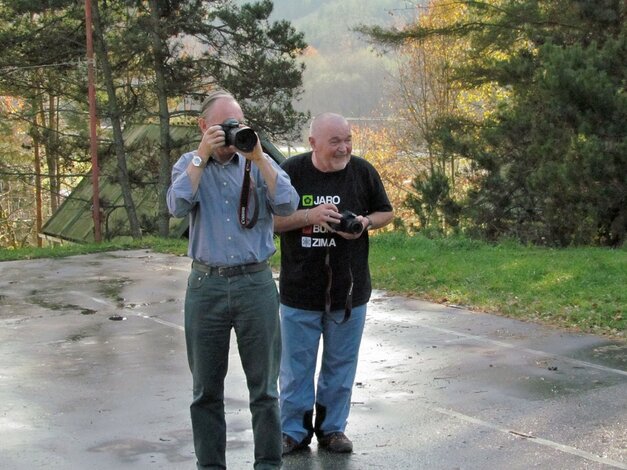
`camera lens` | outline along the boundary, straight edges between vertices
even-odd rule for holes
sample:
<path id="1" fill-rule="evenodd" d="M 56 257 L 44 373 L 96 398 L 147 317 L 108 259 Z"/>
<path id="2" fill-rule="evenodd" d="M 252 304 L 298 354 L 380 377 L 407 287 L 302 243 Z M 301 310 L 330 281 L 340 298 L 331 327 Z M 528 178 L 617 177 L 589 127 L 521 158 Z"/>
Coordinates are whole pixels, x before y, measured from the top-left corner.
<path id="1" fill-rule="evenodd" d="M 359 234 L 363 229 L 363 225 L 356 219 L 357 215 L 348 210 L 344 210 L 341 214 L 342 217 L 338 223 L 329 223 L 329 226 L 335 230 L 338 231 L 354 234 Z"/>
<path id="2" fill-rule="evenodd" d="M 239 149 L 245 152 L 250 152 L 255 148 L 258 139 L 256 133 L 252 129 L 248 128 L 243 128 L 241 129 L 236 129 L 232 130 L 231 140 L 234 146 Z"/>
<path id="3" fill-rule="evenodd" d="M 357 234 L 361 232 L 363 228 L 362 223 L 354 219 L 352 219 L 349 223 L 345 224 L 347 225 L 346 232 L 354 234 Z"/>
<path id="4" fill-rule="evenodd" d="M 228 146 L 232 145 L 245 152 L 249 152 L 253 150 L 257 143 L 258 139 L 256 134 L 252 128 L 239 128 L 240 124 L 239 121 L 233 118 L 229 118 L 220 125 L 225 133 L 225 141 L 224 145 Z"/>

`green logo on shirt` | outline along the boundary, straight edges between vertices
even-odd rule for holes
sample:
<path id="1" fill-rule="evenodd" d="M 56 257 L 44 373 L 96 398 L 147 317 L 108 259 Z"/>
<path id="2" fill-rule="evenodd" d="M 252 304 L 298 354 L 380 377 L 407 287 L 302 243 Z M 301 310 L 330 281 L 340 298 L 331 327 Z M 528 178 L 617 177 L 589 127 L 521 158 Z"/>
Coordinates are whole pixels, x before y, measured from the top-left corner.
<path id="1" fill-rule="evenodd" d="M 304 207 L 308 207 L 313 206 L 314 202 L 314 198 L 313 195 L 303 195 L 302 198 L 302 206 Z"/>

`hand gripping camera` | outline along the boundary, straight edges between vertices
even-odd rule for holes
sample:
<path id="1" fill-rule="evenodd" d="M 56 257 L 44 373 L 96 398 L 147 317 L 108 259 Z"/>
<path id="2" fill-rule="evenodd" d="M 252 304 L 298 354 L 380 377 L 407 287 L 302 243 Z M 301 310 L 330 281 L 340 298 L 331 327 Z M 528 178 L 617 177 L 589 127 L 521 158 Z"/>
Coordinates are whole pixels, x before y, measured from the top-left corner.
<path id="1" fill-rule="evenodd" d="M 363 230 L 363 226 L 361 222 L 356 219 L 357 215 L 352 212 L 348 210 L 343 210 L 340 214 L 342 217 L 338 223 L 331 223 L 327 224 L 334 230 L 353 234 L 358 234 Z"/>
<path id="2" fill-rule="evenodd" d="M 256 145 L 258 139 L 256 133 L 250 128 L 239 128 L 240 124 L 235 118 L 231 118 L 224 121 L 221 125 L 222 128 L 225 133 L 225 146 L 233 145 L 240 150 L 246 152 L 252 151 Z"/>

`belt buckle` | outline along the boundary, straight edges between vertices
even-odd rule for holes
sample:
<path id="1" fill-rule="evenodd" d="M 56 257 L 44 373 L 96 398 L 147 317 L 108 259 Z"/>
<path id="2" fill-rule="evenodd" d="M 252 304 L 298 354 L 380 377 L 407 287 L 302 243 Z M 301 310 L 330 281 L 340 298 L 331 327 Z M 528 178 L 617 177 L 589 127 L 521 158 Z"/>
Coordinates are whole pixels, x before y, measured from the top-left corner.
<path id="1" fill-rule="evenodd" d="M 229 267 L 222 266 L 217 268 L 217 273 L 219 276 L 226 277 L 229 269 Z"/>

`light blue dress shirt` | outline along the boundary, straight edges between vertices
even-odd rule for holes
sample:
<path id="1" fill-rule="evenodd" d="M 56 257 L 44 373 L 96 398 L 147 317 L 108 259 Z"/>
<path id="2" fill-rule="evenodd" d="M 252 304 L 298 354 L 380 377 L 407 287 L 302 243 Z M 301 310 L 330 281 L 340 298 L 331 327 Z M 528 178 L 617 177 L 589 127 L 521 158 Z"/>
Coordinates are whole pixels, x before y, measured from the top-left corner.
<path id="1" fill-rule="evenodd" d="M 298 208 L 299 197 L 288 176 L 271 158 L 265 155 L 277 172 L 276 190 L 274 196 L 269 194 L 268 188 L 256 164 L 252 164 L 251 175 L 259 203 L 259 213 L 256 225 L 250 229 L 242 227 L 238 218 L 239 203 L 244 173 L 245 157 L 236 153 L 225 165 L 210 157 L 204 170 L 196 193 L 192 192 L 191 182 L 186 170 L 196 152 L 190 152 L 183 155 L 175 164 L 172 171 L 172 182 L 167 194 L 167 205 L 172 216 L 181 218 L 189 215 L 189 234 L 188 257 L 211 266 L 231 266 L 265 261 L 276 251 L 273 240 L 273 214 L 288 216 Z M 251 192 L 249 200 L 249 214 L 253 212 L 254 199 Z"/>

